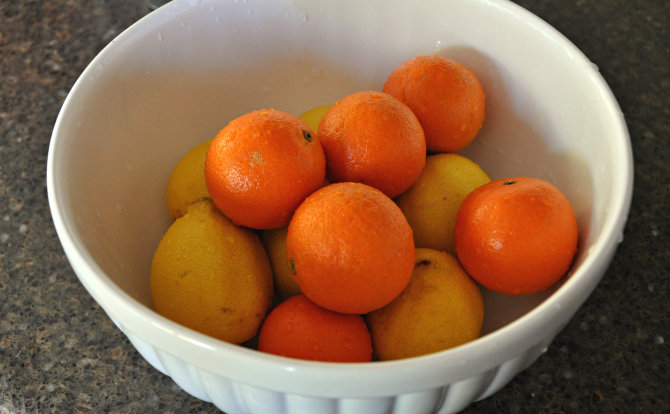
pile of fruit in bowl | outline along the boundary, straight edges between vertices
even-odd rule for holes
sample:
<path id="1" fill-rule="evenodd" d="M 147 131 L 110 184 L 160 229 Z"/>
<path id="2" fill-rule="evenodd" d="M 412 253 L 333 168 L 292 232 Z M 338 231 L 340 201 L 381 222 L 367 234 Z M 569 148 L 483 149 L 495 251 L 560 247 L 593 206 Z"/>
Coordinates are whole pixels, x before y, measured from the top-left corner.
<path id="1" fill-rule="evenodd" d="M 506 295 L 532 294 L 550 287 L 566 274 L 577 251 L 578 223 L 570 202 L 560 190 L 546 180 L 523 176 L 493 180 L 473 161 L 457 153 L 472 143 L 485 121 L 486 96 L 475 73 L 457 61 L 435 55 L 412 57 L 393 70 L 381 88 L 351 93 L 332 104 L 315 107 L 298 116 L 276 109 L 259 109 L 240 116 L 227 123 L 214 138 L 197 145 L 180 160 L 172 173 L 166 189 L 167 210 L 174 221 L 161 240 L 152 262 L 151 283 L 153 301 L 157 312 L 190 328 L 231 343 L 255 343 L 258 350 L 288 357 L 334 362 L 364 362 L 412 357 L 445 350 L 479 338 L 486 310 L 478 284 Z"/>
<path id="2" fill-rule="evenodd" d="M 230 413 L 306 412 L 416 413 L 455 412 L 496 392 L 541 355 L 598 284 L 616 250 L 627 215 L 632 189 L 632 157 L 625 122 L 611 91 L 590 61 L 557 31 L 519 6 L 505 0 L 460 0 L 423 2 L 342 0 L 338 2 L 275 1 L 173 0 L 126 29 L 95 57 L 69 92 L 54 127 L 47 164 L 47 186 L 52 217 L 63 249 L 83 286 L 151 366 L 170 377 L 181 389 Z M 421 72 L 438 63 L 450 71 Z"/>

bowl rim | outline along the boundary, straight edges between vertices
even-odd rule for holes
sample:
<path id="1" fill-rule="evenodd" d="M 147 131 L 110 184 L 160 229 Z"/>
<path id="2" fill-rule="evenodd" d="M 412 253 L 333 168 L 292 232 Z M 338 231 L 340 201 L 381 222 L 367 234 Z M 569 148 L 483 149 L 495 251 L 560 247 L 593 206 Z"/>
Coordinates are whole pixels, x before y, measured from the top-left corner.
<path id="1" fill-rule="evenodd" d="M 549 35 L 555 43 L 568 50 L 584 66 L 584 73 L 600 94 L 617 132 L 612 138 L 619 143 L 617 180 L 621 185 L 613 190 L 613 203 L 591 250 L 582 263 L 557 291 L 529 312 L 510 323 L 467 344 L 432 354 L 400 360 L 363 363 L 334 363 L 307 361 L 271 355 L 218 340 L 175 323 L 142 304 L 120 288 L 105 274 L 79 240 L 74 228 L 68 221 L 66 202 L 61 197 L 58 158 L 64 150 L 61 145 L 64 139 L 63 125 L 76 100 L 82 93 L 82 87 L 91 77 L 92 67 L 150 23 L 170 19 L 176 13 L 189 7 L 190 0 L 176 0 L 143 17 L 121 33 L 100 51 L 78 78 L 64 102 L 55 123 L 48 151 L 46 177 L 49 204 L 56 232 L 73 269 L 86 289 L 127 336 L 131 332 L 155 347 L 184 360 L 206 371 L 224 374 L 234 380 L 271 389 L 305 393 L 306 383 L 320 389 L 320 395 L 337 396 L 344 394 L 355 396 L 388 395 L 407 391 L 409 382 L 415 390 L 444 385 L 446 379 L 453 381 L 467 378 L 474 372 L 483 372 L 500 362 L 519 355 L 519 349 L 530 345 L 523 342 L 539 329 L 562 328 L 561 321 L 552 320 L 556 312 L 576 302 L 575 311 L 586 299 L 602 276 L 592 269 L 606 268 L 619 243 L 630 208 L 633 186 L 633 160 L 630 138 L 625 120 L 614 95 L 601 75 L 584 54 L 560 32 L 529 11 L 507 0 L 478 0 L 518 15 L 519 19 Z M 378 391 L 359 385 L 373 382 Z M 449 372 L 444 368 L 451 366 L 463 367 Z M 353 381 L 342 381 L 354 371 Z M 581 289 L 585 291 L 583 295 L 572 296 Z M 287 381 L 287 373 L 291 373 L 291 379 Z M 531 343 L 544 346 L 548 343 Z M 492 361 L 493 352 L 497 357 Z"/>

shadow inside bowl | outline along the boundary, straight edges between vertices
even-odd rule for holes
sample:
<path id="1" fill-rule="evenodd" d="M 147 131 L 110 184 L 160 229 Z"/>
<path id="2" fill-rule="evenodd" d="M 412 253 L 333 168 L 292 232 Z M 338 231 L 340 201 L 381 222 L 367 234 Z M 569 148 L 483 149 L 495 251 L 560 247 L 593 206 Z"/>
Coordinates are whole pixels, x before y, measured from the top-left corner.
<path id="1" fill-rule="evenodd" d="M 593 202 L 593 189 L 592 178 L 585 161 L 549 145 L 544 134 L 558 133 L 552 130 L 538 130 L 528 121 L 559 114 L 543 114 L 528 110 L 528 102 L 520 103 L 525 97 L 514 95 L 506 85 L 503 76 L 495 62 L 477 50 L 466 47 L 452 46 L 439 50 L 438 55 L 461 62 L 473 70 L 477 75 L 487 96 L 487 116 L 481 131 L 469 147 L 460 153 L 477 162 L 492 180 L 506 177 L 529 176 L 545 179 L 560 188 L 571 201 L 580 226 L 580 244 L 584 245 L 587 240 Z M 486 335 L 511 323 L 534 309 L 560 288 L 570 276 L 569 271 L 565 277 L 548 289 L 537 293 L 518 296 L 509 296 L 482 289 L 486 309 L 482 335 Z M 586 252 L 579 250 L 571 268 L 579 264 Z"/>
<path id="2" fill-rule="evenodd" d="M 89 77 L 90 87 L 80 87 L 77 92 L 85 95 L 78 99 L 86 104 L 68 110 L 76 111 L 76 125 L 65 126 L 70 130 L 68 149 L 59 165 L 68 179 L 61 184 L 66 198 L 74 200 L 66 213 L 81 243 L 109 279 L 121 289 L 143 305 L 152 308 L 149 280 L 151 259 L 161 237 L 170 224 L 165 203 L 165 191 L 170 174 L 179 159 L 193 146 L 211 138 L 232 119 L 249 111 L 262 108 L 276 108 L 299 115 L 310 107 L 331 103 L 350 92 L 378 86 L 336 64 L 307 53 L 287 56 L 278 53 L 254 62 L 238 64 L 223 61 L 217 66 L 197 66 L 168 62 L 149 68 L 127 66 L 119 69 L 102 71 L 95 83 Z"/>

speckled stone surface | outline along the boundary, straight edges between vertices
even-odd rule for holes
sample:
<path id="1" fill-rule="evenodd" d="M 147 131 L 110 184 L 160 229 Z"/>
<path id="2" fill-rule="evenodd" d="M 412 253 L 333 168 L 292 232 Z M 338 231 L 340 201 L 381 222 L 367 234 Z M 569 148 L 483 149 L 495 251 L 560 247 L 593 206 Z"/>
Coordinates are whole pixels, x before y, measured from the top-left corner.
<path id="1" fill-rule="evenodd" d="M 46 196 L 45 169 L 50 134 L 61 104 L 79 74 L 102 47 L 152 8 L 149 0 L 58 0 L 26 1 L 0 0 L 0 413 L 216 413 L 216 407 L 193 398 L 145 362 L 79 283 L 67 262 L 52 225 Z M 630 217 L 618 253 L 598 288 L 541 358 L 498 393 L 467 408 L 466 413 L 514 412 L 559 413 L 654 413 L 670 411 L 670 369 L 669 354 L 670 328 L 669 271 L 670 99 L 669 2 L 658 0 L 523 0 L 517 2 L 541 17 L 568 37 L 595 63 L 615 94 L 628 122 L 635 157 L 635 191 Z"/>

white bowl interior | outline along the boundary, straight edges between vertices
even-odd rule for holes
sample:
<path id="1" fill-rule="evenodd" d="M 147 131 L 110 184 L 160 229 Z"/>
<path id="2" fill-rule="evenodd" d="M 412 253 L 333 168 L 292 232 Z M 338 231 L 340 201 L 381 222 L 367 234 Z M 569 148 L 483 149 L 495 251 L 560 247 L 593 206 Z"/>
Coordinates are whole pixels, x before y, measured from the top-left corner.
<path id="1" fill-rule="evenodd" d="M 571 276 L 548 292 L 516 298 L 486 293 L 485 334 L 510 328 L 495 338 L 498 342 L 525 331 L 519 320 L 536 310 L 549 297 L 577 294 L 579 305 L 597 283 L 607 263 L 594 264 L 602 256 L 608 261 L 623 227 L 632 185 L 630 149 L 626 129 L 619 108 L 597 70 L 573 45 L 540 20 L 507 1 L 427 1 L 420 7 L 400 0 L 390 7 L 387 1 L 356 2 L 260 1 L 176 1 L 149 15 L 114 40 L 88 67 L 67 98 L 55 128 L 49 156 L 48 182 L 54 220 L 67 254 L 84 285 L 114 319 L 138 328 L 142 323 L 193 338 L 172 349 L 187 350 L 187 342 L 218 348 L 216 343 L 174 326 L 151 311 L 149 273 L 152 254 L 169 221 L 164 198 L 167 179 L 177 160 L 192 146 L 214 136 L 229 120 L 250 110 L 268 106 L 298 114 L 313 106 L 330 103 L 349 93 L 365 89 L 380 89 L 388 73 L 403 60 L 419 54 L 438 54 L 461 61 L 478 74 L 487 96 L 487 118 L 479 137 L 463 153 L 478 162 L 492 178 L 520 175 L 541 177 L 555 183 L 571 200 L 580 224 L 580 250 Z M 583 295 L 568 290 L 576 277 L 590 279 Z"/>

